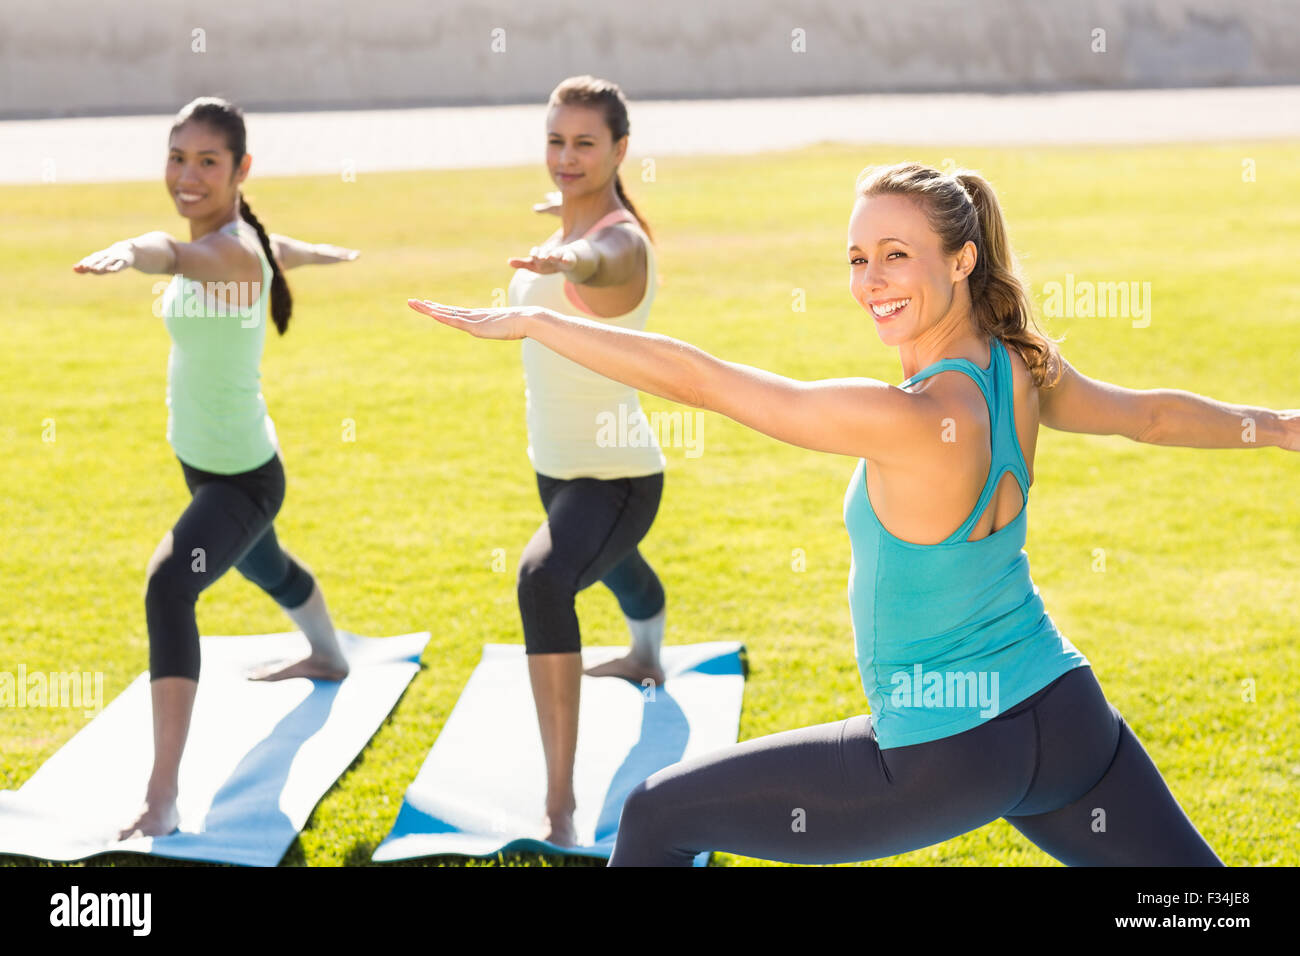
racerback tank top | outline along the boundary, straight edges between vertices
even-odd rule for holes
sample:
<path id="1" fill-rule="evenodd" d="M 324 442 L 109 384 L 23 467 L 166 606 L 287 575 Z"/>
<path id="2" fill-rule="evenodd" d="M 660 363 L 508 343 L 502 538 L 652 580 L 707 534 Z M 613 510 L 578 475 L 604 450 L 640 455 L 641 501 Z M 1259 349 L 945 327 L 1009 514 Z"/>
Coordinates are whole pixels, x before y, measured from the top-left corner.
<path id="1" fill-rule="evenodd" d="M 260 388 L 260 362 L 264 347 L 272 269 L 253 226 L 238 218 L 220 229 L 243 240 L 259 257 L 262 275 L 258 298 L 244 311 L 235 303 L 226 304 L 209 295 L 203 284 L 176 273 L 164 293 L 161 310 L 172 341 L 168 365 L 167 403 L 168 409 L 167 438 L 179 460 L 194 468 L 218 474 L 235 474 L 257 469 L 277 453 L 277 437 Z"/>
<path id="2" fill-rule="evenodd" d="M 973 511 L 947 539 L 936 545 L 921 545 L 896 538 L 880 523 L 867 494 L 865 460 L 860 460 L 845 494 L 844 518 L 853 551 L 848 590 L 855 640 L 855 655 L 881 749 L 918 744 L 966 731 L 1014 706 L 1066 672 L 1090 663 L 1055 627 L 1029 574 L 1026 543 L 1029 478 L 1015 429 L 1011 367 L 1004 343 L 993 337 L 987 370 L 966 359 L 944 359 L 913 375 L 898 387 L 905 387 L 946 370 L 961 370 L 977 383 L 990 410 L 991 460 L 988 477 Z M 1009 470 L 1021 488 L 1023 504 L 1015 520 L 976 542 L 966 540 Z"/>
<path id="3" fill-rule="evenodd" d="M 575 363 L 531 339 L 523 339 L 522 354 L 525 377 L 529 460 L 538 473 L 558 479 L 585 477 L 608 479 L 646 476 L 664 471 L 666 462 L 654 432 L 644 420 L 637 391 Z M 541 306 L 563 314 L 583 313 L 587 318 L 628 329 L 644 329 L 658 284 L 654 247 L 631 213 L 618 209 L 597 221 L 583 236 L 588 237 L 614 223 L 625 223 L 640 236 L 645 246 L 647 259 L 646 288 L 641 301 L 630 312 L 613 317 L 594 316 L 581 300 L 579 289 L 568 282 L 562 273 L 540 274 L 518 268 L 507 290 L 510 306 Z"/>

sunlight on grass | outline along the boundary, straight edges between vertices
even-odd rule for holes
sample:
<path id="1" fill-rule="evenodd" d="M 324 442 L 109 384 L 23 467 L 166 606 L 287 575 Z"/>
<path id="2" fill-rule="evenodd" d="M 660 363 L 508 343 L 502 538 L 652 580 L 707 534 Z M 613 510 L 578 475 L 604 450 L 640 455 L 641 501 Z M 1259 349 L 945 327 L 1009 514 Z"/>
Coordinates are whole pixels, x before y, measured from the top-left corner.
<path id="1" fill-rule="evenodd" d="M 248 200 L 269 230 L 361 248 L 356 264 L 290 272 L 296 311 L 287 337 L 267 336 L 263 390 L 280 435 L 289 488 L 276 531 L 319 577 L 339 627 L 374 636 L 431 630 L 422 668 L 382 729 L 321 801 L 286 865 L 363 865 L 381 839 L 487 642 L 522 642 L 512 568 L 543 514 L 527 459 L 519 344 L 479 343 L 410 312 L 407 295 L 485 306 L 510 280 L 507 257 L 525 252 L 554 227 L 529 207 L 550 184 L 537 168 L 363 175 L 355 184 L 326 177 L 249 181 Z M 751 157 L 661 158 L 656 182 L 627 185 L 657 234 L 662 282 L 649 327 L 732 359 L 802 378 L 866 375 L 898 383 L 901 368 L 849 294 L 844 238 L 856 174 L 867 163 L 946 158 L 981 170 L 996 186 L 1034 292 L 1070 274 L 1082 280 L 1151 282 L 1152 324 L 1137 330 L 1124 317 L 1052 320 L 1069 360 L 1088 375 L 1134 388 L 1169 387 L 1272 408 L 1298 407 L 1300 179 L 1292 144 L 1122 148 L 932 149 L 825 147 Z M 1059 628 L 1088 656 L 1107 695 L 1135 729 L 1190 817 L 1227 864 L 1300 864 L 1294 744 L 1300 508 L 1295 489 L 1300 458 L 1277 450 L 1193 451 L 1043 431 L 1038 445 L 1028 547 L 1034 577 Z M 71 263 L 120 237 L 180 227 L 159 183 L 0 188 L 0 294 L 9 342 L 0 433 L 4 668 L 103 671 L 108 700 L 148 665 L 142 590 L 146 560 L 189 498 L 165 436 L 166 330 L 150 312 L 155 276 L 76 277 Z M 669 642 L 744 640 L 751 665 L 740 729 L 742 739 L 867 711 L 855 666 L 845 587 L 850 555 L 839 507 L 854 461 L 785 446 L 709 414 L 698 459 L 671 448 L 662 510 L 643 547 L 669 593 Z M 0 787 L 18 787 L 83 724 L 79 711 L 10 709 L 0 727 Z M 1001 820 L 966 836 L 873 865 L 1040 865 L 1054 862 Z M 256 633 L 291 629 L 290 621 L 253 585 L 230 573 L 198 603 L 203 633 Z M 585 642 L 622 643 L 627 637 L 615 600 L 597 587 L 578 597 Z M 1244 156 L 1257 160 L 1258 182 L 1240 181 Z M 506 549 L 508 572 L 492 571 L 494 548 Z M 342 441 L 342 420 L 356 421 L 356 442 Z M 807 311 L 792 311 L 794 289 L 805 290 Z M 806 571 L 791 570 L 794 548 L 806 554 Z M 55 421 L 57 441 L 41 441 L 46 419 Z M 119 855 L 99 862 L 158 864 Z M 647 412 L 673 407 L 645 397 Z"/>

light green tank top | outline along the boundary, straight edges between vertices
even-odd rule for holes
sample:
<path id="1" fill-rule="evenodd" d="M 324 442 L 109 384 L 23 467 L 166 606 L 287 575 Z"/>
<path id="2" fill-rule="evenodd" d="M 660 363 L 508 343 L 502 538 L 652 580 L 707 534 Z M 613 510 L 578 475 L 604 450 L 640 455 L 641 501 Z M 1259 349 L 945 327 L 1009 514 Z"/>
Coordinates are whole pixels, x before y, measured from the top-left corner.
<path id="1" fill-rule="evenodd" d="M 260 363 L 265 339 L 272 269 L 253 227 L 239 218 L 221 228 L 255 250 L 262 266 L 262 282 L 252 305 L 241 311 L 233 294 L 229 305 L 211 296 L 211 286 L 175 274 L 162 299 L 162 314 L 172 342 L 168 366 L 167 406 L 168 410 L 167 438 L 178 458 L 193 468 L 220 474 L 234 474 L 253 470 L 269 461 L 278 451 L 277 437 L 260 388 Z"/>

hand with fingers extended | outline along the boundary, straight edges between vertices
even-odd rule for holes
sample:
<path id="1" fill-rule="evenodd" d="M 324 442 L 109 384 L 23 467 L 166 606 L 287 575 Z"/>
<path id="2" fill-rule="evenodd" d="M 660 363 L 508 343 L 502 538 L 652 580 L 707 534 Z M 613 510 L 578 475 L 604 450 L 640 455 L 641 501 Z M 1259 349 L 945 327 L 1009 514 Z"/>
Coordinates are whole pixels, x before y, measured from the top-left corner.
<path id="1" fill-rule="evenodd" d="M 407 303 L 413 310 L 432 317 L 449 326 L 465 331 L 478 338 L 505 340 L 521 339 L 527 337 L 525 327 L 528 319 L 547 313 L 546 309 L 538 307 L 514 307 L 479 309 L 465 309 L 424 300 L 411 298 Z"/>
<path id="2" fill-rule="evenodd" d="M 329 264 L 356 260 L 361 253 L 357 250 L 335 245 L 318 243 L 312 247 L 315 254 L 315 264 Z"/>
<path id="3" fill-rule="evenodd" d="M 291 269 L 306 265 L 323 264 L 331 264 L 354 261 L 360 256 L 359 251 L 349 248 L 326 243 L 311 243 L 288 236 L 272 233 L 269 237 L 275 258 L 282 269 Z"/>
<path id="4" fill-rule="evenodd" d="M 557 190 L 546 193 L 543 201 L 533 205 L 533 211 L 538 213 L 559 215 L 562 209 L 563 204 L 561 192 Z"/>
<path id="5" fill-rule="evenodd" d="M 73 266 L 73 271 L 78 273 L 99 275 L 119 272 L 135 265 L 135 252 L 129 241 L 120 241 L 106 248 L 88 255 Z"/>
<path id="6" fill-rule="evenodd" d="M 528 257 L 513 257 L 508 260 L 508 264 L 511 268 L 528 270 L 540 274 L 553 274 L 557 272 L 570 272 L 578 265 L 578 255 L 568 246 L 558 246 L 544 253 L 535 246 Z"/>

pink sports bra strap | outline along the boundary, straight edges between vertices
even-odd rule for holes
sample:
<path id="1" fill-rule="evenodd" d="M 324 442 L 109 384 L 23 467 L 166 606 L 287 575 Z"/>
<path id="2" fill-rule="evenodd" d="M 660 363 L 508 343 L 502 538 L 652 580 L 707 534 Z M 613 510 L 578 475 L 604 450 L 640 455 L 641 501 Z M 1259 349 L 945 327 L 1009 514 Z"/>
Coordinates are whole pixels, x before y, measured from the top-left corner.
<path id="1" fill-rule="evenodd" d="M 625 221 L 636 222 L 636 218 L 627 210 L 620 209 L 613 211 L 600 219 L 587 230 L 581 238 L 585 238 L 613 223 Z"/>

